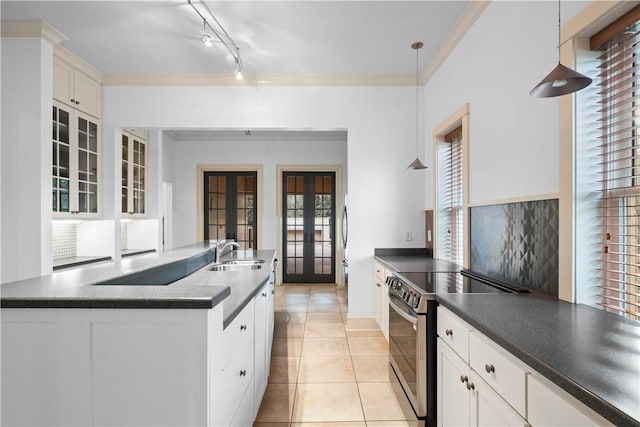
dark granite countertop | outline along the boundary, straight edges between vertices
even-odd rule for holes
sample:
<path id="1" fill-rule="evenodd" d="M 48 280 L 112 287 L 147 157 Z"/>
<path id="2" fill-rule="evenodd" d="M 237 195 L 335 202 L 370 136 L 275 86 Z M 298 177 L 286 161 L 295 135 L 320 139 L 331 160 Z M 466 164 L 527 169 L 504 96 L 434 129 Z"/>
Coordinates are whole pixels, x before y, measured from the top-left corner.
<path id="1" fill-rule="evenodd" d="M 437 294 L 436 300 L 535 370 L 616 425 L 640 426 L 640 323 L 582 304 L 572 304 L 538 294 Z M 396 272 L 430 272 L 458 270 L 440 270 L 440 260 L 429 259 L 424 256 L 376 254 L 375 258 Z"/>
<path id="2" fill-rule="evenodd" d="M 438 301 L 478 330 L 589 407 L 617 425 L 640 426 L 640 323 L 582 304 L 572 304 L 535 294 L 451 294 L 436 296 Z"/>
<path id="3" fill-rule="evenodd" d="M 224 327 L 231 322 L 269 277 L 271 263 L 276 252 L 272 250 L 250 251 L 235 251 L 222 257 L 222 260 L 235 259 L 262 259 L 266 262 L 260 270 L 209 272 L 207 261 L 202 262 L 202 257 L 211 258 L 212 246 L 207 242 L 201 242 L 161 253 L 153 253 L 101 264 L 64 270 L 48 275 L 0 285 L 0 307 L 5 308 L 73 308 L 121 309 L 153 308 L 168 309 L 210 309 L 223 302 Z M 94 285 L 101 282 L 132 274 L 140 274 L 151 269 L 179 263 L 188 263 L 198 259 L 198 269 L 187 276 L 167 285 Z"/>

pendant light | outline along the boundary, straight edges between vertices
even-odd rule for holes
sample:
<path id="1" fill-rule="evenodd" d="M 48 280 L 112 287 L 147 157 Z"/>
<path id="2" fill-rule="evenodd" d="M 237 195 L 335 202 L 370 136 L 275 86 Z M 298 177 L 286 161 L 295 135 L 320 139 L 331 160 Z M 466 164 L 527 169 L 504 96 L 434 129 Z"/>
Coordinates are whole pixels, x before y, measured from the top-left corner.
<path id="1" fill-rule="evenodd" d="M 418 104 L 419 93 L 418 78 L 418 50 L 423 47 L 423 42 L 414 42 L 410 47 L 416 51 L 416 159 L 406 168 L 416 170 L 426 169 L 428 167 L 421 162 L 418 155 L 419 151 L 419 142 L 418 135 L 419 123 L 418 116 L 419 118 Z"/>
<path id="2" fill-rule="evenodd" d="M 560 36 L 560 0 L 558 0 L 558 65 L 535 87 L 530 92 L 530 96 L 543 97 L 554 97 L 576 92 L 590 85 L 592 81 L 592 79 L 565 66 L 560 63 L 560 45 L 561 41 Z"/>

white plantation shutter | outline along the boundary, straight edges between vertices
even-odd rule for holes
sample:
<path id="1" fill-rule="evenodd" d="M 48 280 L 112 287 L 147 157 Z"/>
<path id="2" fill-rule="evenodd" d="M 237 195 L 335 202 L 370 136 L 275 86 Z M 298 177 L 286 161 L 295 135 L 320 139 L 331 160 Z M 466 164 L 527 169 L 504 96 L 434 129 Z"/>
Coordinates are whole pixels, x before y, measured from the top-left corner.
<path id="1" fill-rule="evenodd" d="M 600 64 L 599 68 L 600 124 L 599 128 L 600 140 L 593 161 L 600 173 L 598 183 L 599 191 L 602 247 L 599 290 L 602 308 L 636 319 L 640 319 L 640 73 L 640 24 L 636 22 L 619 30 L 598 48 L 602 53 L 599 58 Z"/>
<path id="2" fill-rule="evenodd" d="M 463 264 L 464 231 L 463 226 L 463 163 L 462 130 L 461 126 L 445 136 L 444 142 L 439 145 L 439 188 L 438 192 L 440 249 L 440 257 L 455 263 Z"/>

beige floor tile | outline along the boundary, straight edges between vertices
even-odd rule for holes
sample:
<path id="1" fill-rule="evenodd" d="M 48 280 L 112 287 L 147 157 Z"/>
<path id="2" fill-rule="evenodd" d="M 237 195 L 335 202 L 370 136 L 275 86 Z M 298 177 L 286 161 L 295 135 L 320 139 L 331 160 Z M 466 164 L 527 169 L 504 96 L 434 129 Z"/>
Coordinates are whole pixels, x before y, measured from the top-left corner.
<path id="1" fill-rule="evenodd" d="M 291 322 L 296 323 L 304 323 L 307 318 L 307 312 L 291 312 L 283 310 L 281 311 L 275 311 L 275 323 L 287 323 Z"/>
<path id="2" fill-rule="evenodd" d="M 336 302 L 331 303 L 327 303 L 309 302 L 308 309 L 309 312 L 334 312 L 339 313 L 340 311 L 339 304 Z"/>
<path id="3" fill-rule="evenodd" d="M 311 294 L 311 298 L 310 296 L 309 301 L 310 303 L 321 304 L 338 304 L 339 302 L 338 297 L 334 295 L 328 296 L 330 295 L 315 295 Z"/>
<path id="4" fill-rule="evenodd" d="M 254 422 L 253 427 L 288 427 L 291 425 L 287 422 L 282 422 L 284 423 L 255 423 Z"/>
<path id="5" fill-rule="evenodd" d="M 278 285 L 278 286 L 275 287 L 275 293 L 276 297 L 277 297 L 284 294 L 286 288 L 287 287 Z"/>
<path id="6" fill-rule="evenodd" d="M 276 303 L 300 304 L 305 304 L 309 302 L 310 298 L 307 294 L 289 294 L 285 293 L 276 297 Z"/>
<path id="7" fill-rule="evenodd" d="M 317 324 L 334 323 L 338 323 L 342 324 L 343 322 L 341 314 L 336 312 L 331 312 L 327 313 L 321 312 L 313 312 L 307 314 L 306 319 L 307 324 Z"/>
<path id="8" fill-rule="evenodd" d="M 302 357 L 327 356 L 346 357 L 350 356 L 348 343 L 346 338 L 337 337 L 333 338 L 303 338 Z"/>
<path id="9" fill-rule="evenodd" d="M 311 291 L 311 287 L 307 285 L 284 285 L 285 289 L 284 294 L 287 295 L 309 295 Z"/>
<path id="10" fill-rule="evenodd" d="M 372 337 L 381 338 L 385 339 L 384 338 L 383 332 L 378 329 L 372 329 L 370 330 L 346 330 L 347 336 L 348 338 L 361 337 Z"/>
<path id="11" fill-rule="evenodd" d="M 275 324 L 274 329 L 274 337 L 283 338 L 299 338 L 303 337 L 305 329 L 305 323 L 296 322 L 298 323 L 291 322 L 289 323 L 281 323 Z"/>
<path id="12" fill-rule="evenodd" d="M 388 344 L 382 335 L 381 337 L 348 337 L 349 348 L 352 356 L 383 356 L 388 354 Z"/>
<path id="13" fill-rule="evenodd" d="M 353 367 L 350 357 L 324 356 L 326 357 L 300 357 L 300 368 L 298 378 L 298 383 L 325 383 L 332 382 L 337 383 L 356 382 Z"/>
<path id="14" fill-rule="evenodd" d="M 311 422 L 309 423 L 292 423 L 290 427 L 366 427 L 366 422 Z"/>
<path id="15" fill-rule="evenodd" d="M 390 383 L 358 383 L 359 392 L 366 420 L 378 421 L 393 420 L 404 420 L 405 416 L 398 402 Z"/>
<path id="16" fill-rule="evenodd" d="M 416 421 L 412 422 L 404 420 L 400 421 L 394 421 L 389 420 L 385 421 L 367 421 L 366 423 L 367 427 L 415 427 Z"/>
<path id="17" fill-rule="evenodd" d="M 344 325 L 341 323 L 322 323 L 312 324 L 306 323 L 305 329 L 304 336 L 312 338 L 313 337 L 345 337 L 346 335 Z"/>
<path id="18" fill-rule="evenodd" d="M 272 357 L 299 357 L 302 352 L 303 338 L 277 338 L 277 337 L 273 339 L 272 350 Z"/>
<path id="19" fill-rule="evenodd" d="M 298 373 L 300 365 L 300 357 L 272 357 L 268 382 L 271 383 L 296 383 L 298 379 Z"/>
<path id="20" fill-rule="evenodd" d="M 292 421 L 297 422 L 356 421 L 364 421 L 364 418 L 356 383 L 331 383 L 329 384 L 298 384 L 296 392 Z"/>
<path id="21" fill-rule="evenodd" d="M 280 303 L 276 302 L 275 305 L 275 309 L 276 311 L 287 312 L 302 312 L 306 313 L 307 311 L 307 304 L 293 303 L 288 303 L 284 302 Z"/>
<path id="22" fill-rule="evenodd" d="M 287 422 L 291 421 L 291 416 L 293 408 L 296 389 L 296 384 L 268 384 L 255 422 Z"/>
<path id="23" fill-rule="evenodd" d="M 389 364 L 387 356 L 351 356 L 357 382 L 389 382 Z"/>
<path id="24" fill-rule="evenodd" d="M 339 308 L 341 312 L 346 313 L 348 312 L 348 304 L 344 303 L 339 303 Z"/>

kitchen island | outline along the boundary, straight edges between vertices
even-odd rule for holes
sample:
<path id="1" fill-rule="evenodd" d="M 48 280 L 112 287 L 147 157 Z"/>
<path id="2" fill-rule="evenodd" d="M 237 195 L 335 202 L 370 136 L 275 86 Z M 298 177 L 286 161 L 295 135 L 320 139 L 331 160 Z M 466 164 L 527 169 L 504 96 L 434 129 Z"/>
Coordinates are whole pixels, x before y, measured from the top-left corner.
<path id="1" fill-rule="evenodd" d="M 467 324 L 470 331 L 477 331 L 525 364 L 522 368 L 531 372 L 523 383 L 526 388 L 534 383 L 536 375 L 542 376 L 559 389 L 597 413 L 602 419 L 615 425 L 640 426 L 640 323 L 582 304 L 571 304 L 533 292 L 528 294 L 436 294 L 435 298 L 440 304 Z M 375 260 L 394 272 L 456 271 L 455 266 L 419 255 L 385 253 L 375 255 Z M 527 411 L 532 412 L 533 405 L 529 405 Z M 545 409 L 553 416 L 552 408 Z"/>
<path id="2" fill-rule="evenodd" d="M 274 251 L 236 251 L 222 257 L 220 262 L 262 260 L 261 268 L 210 272 L 215 249 L 208 242 L 190 245 L 160 254 L 156 253 L 109 263 L 57 272 L 51 275 L 0 285 L 2 326 L 2 425 L 246 425 L 253 421 L 266 386 L 273 329 L 273 272 Z M 99 285 L 104 282 L 117 283 L 119 278 L 133 278 L 141 284 Z M 144 285 L 144 277 L 166 279 Z"/>

